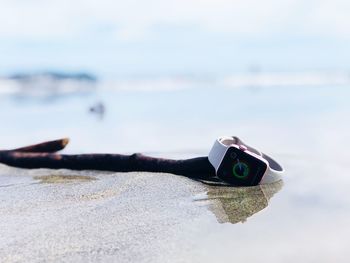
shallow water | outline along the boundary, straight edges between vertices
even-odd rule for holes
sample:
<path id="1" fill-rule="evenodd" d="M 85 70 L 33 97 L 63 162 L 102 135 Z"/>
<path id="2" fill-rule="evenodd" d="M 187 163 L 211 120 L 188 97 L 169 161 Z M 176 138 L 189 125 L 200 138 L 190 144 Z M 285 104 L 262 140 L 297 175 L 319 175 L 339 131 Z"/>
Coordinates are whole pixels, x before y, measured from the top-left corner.
<path id="1" fill-rule="evenodd" d="M 225 88 L 218 85 L 213 87 L 202 83 L 184 87 L 177 83 L 178 89 L 155 91 L 100 89 L 87 94 L 58 97 L 47 99 L 32 97 L 0 96 L 1 148 L 11 148 L 50 139 L 68 136 L 72 139 L 65 152 L 119 152 L 123 153 L 142 152 L 153 155 L 181 158 L 207 154 L 215 137 L 224 134 L 238 135 L 247 142 L 275 157 L 286 167 L 283 181 L 270 185 L 252 188 L 218 188 L 169 174 L 129 173 L 125 174 L 87 171 L 80 172 L 65 170 L 24 170 L 0 166 L 0 258 L 5 262 L 77 261 L 134 262 L 254 262 L 348 262 L 348 256 L 350 207 L 348 167 L 350 92 L 347 86 Z M 106 110 L 104 116 L 89 113 L 89 107 L 103 101 Z"/>

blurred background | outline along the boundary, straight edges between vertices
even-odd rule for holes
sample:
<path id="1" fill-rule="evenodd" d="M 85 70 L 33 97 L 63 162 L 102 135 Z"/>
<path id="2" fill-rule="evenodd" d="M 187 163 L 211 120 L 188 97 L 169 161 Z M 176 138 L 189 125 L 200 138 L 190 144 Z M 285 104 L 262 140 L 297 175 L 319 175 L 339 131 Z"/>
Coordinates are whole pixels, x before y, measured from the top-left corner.
<path id="1" fill-rule="evenodd" d="M 300 125 L 300 117 L 308 124 L 307 113 L 321 111 L 331 112 L 341 102 L 346 103 L 346 98 L 342 94 L 350 83 L 349 18 L 350 3 L 342 0 L 330 1 L 269 1 L 235 0 L 137 1 L 87 0 L 81 1 L 1 0 L 0 17 L 0 106 L 1 129 L 0 146 L 4 148 L 19 144 L 65 136 L 71 137 L 74 142 L 69 149 L 73 152 L 82 151 L 108 151 L 179 152 L 206 153 L 210 147 L 212 140 L 220 134 L 240 134 L 258 143 L 257 129 L 271 138 L 281 137 L 283 124 L 294 119 L 299 121 L 290 126 Z"/>
<path id="2" fill-rule="evenodd" d="M 49 70 L 80 71 L 88 71 L 97 75 L 104 80 L 124 77 L 167 76 L 181 75 L 215 77 L 240 72 L 302 72 L 345 71 L 349 69 L 349 37 L 350 19 L 348 15 L 350 4 L 344 0 L 302 1 L 286 1 L 268 0 L 263 2 L 251 0 L 225 0 L 213 1 L 209 0 L 169 1 L 136 1 L 88 0 L 80 1 L 2 0 L 0 13 L 1 61 L 1 74 L 11 74 L 18 72 L 40 72 Z"/>
<path id="3" fill-rule="evenodd" d="M 221 135 L 237 135 L 249 144 L 270 153 L 285 166 L 284 188 L 273 199 L 269 208 L 250 218 L 244 225 L 200 225 L 201 238 L 187 240 L 197 240 L 197 252 L 206 260 L 216 261 L 219 255 L 230 260 L 232 247 L 236 247 L 235 256 L 240 261 L 255 262 L 263 257 L 270 262 L 348 262 L 348 255 L 350 206 L 348 166 L 350 97 L 350 2 L 343 0 L 265 0 L 150 0 L 146 1 L 90 0 L 0 0 L 0 148 L 5 149 L 67 136 L 73 139 L 65 153 L 103 152 L 128 153 L 138 152 L 171 157 L 187 157 L 207 154 L 215 138 Z"/>

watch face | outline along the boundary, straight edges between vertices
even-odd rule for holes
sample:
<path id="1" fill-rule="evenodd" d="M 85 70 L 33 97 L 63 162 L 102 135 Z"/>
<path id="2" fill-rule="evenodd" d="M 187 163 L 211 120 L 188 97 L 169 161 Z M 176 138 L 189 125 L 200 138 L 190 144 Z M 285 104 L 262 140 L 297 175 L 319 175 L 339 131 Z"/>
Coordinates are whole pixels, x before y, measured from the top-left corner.
<path id="1" fill-rule="evenodd" d="M 231 184 L 235 185 L 244 186 L 248 186 L 257 185 L 261 180 L 267 169 L 267 164 L 261 160 L 256 158 L 245 152 L 241 150 L 234 147 L 230 147 L 227 151 L 219 168 L 217 172 L 217 176 L 221 179 Z"/>

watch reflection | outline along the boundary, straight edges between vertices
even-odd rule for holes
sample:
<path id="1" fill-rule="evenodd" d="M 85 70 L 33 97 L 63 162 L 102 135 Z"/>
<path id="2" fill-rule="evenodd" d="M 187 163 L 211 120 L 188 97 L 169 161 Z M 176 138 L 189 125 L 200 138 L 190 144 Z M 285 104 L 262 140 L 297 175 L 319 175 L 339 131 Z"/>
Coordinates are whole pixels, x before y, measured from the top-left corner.
<path id="1" fill-rule="evenodd" d="M 207 194 L 204 198 L 197 198 L 196 201 L 205 202 L 208 206 L 209 210 L 214 213 L 219 223 L 230 223 L 235 224 L 240 222 L 244 222 L 251 216 L 267 207 L 272 196 L 281 190 L 283 186 L 283 181 L 281 180 L 275 182 L 251 187 L 240 187 L 218 186 L 209 186 Z"/>

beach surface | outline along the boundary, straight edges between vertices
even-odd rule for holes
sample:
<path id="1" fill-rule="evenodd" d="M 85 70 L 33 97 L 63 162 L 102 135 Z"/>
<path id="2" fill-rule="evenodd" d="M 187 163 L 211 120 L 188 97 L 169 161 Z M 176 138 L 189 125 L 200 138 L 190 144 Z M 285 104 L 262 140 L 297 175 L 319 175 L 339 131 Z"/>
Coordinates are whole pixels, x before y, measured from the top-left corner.
<path id="1" fill-rule="evenodd" d="M 197 89 L 149 92 L 131 91 L 100 91 L 86 97 L 70 97 L 48 102 L 14 97 L 0 97 L 2 127 L 1 148 L 7 149 L 69 135 L 73 140 L 64 153 L 108 152 L 125 153 L 142 152 L 150 155 L 174 158 L 186 158 L 206 155 L 216 137 L 225 134 L 238 135 L 245 141 L 273 156 L 284 165 L 286 172 L 281 181 L 272 184 L 248 188 L 216 187 L 176 175 L 151 173 L 121 173 L 41 169 L 27 170 L 0 165 L 0 262 L 243 262 L 348 262 L 350 235 L 350 209 L 348 156 L 350 127 L 349 118 L 350 108 L 348 101 L 350 93 L 346 86 L 333 87 L 318 87 L 243 89 L 221 89 L 227 95 L 213 101 L 218 91 L 203 86 L 199 94 Z M 106 107 L 106 114 L 102 120 L 87 113 L 88 104 L 101 99 Z"/>

